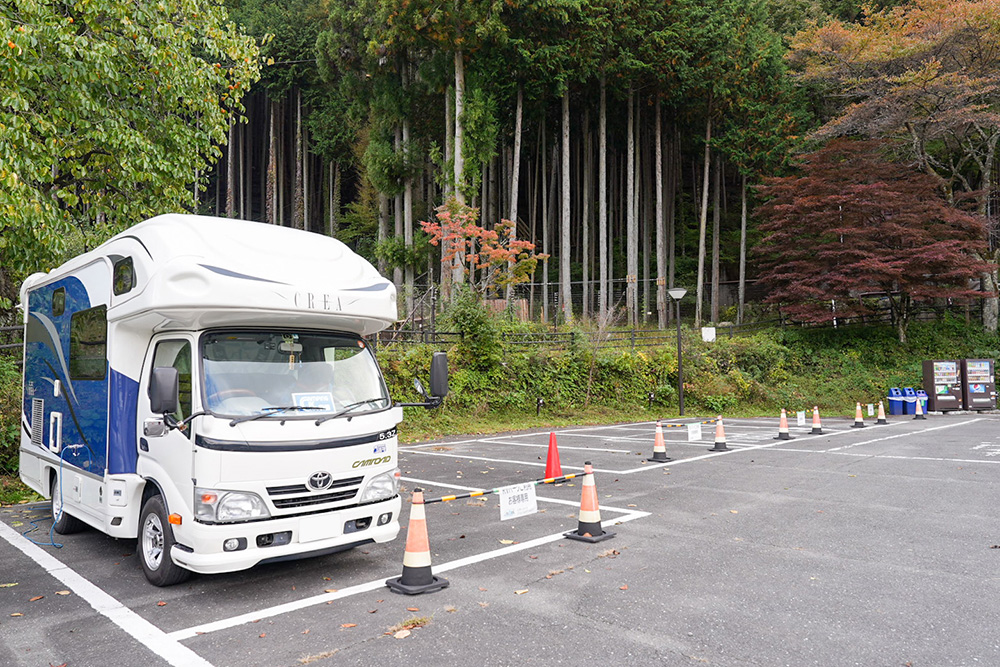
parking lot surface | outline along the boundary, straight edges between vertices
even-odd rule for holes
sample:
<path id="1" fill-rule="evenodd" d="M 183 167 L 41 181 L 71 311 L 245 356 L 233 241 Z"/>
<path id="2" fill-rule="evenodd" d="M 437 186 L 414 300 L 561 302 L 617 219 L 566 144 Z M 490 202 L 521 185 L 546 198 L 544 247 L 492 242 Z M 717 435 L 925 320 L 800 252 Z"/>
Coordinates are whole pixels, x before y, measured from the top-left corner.
<path id="1" fill-rule="evenodd" d="M 890 424 L 852 429 L 852 419 L 824 419 L 821 436 L 792 422 L 789 440 L 779 440 L 777 419 L 725 419 L 727 452 L 714 452 L 715 424 L 702 424 L 701 440 L 689 441 L 689 428 L 663 428 L 667 463 L 650 463 L 656 422 L 567 428 L 556 432 L 563 473 L 582 473 L 585 460 L 593 464 L 603 526 L 616 536 L 594 545 L 563 538 L 577 527 L 583 477 L 536 487 L 538 513 L 501 522 L 496 494 L 425 505 L 434 573 L 450 580 L 448 589 L 411 597 L 390 592 L 383 581 L 401 574 L 407 515 L 398 541 L 319 558 L 264 566 L 233 574 L 191 577 L 185 584 L 163 589 L 148 585 L 135 556 L 135 540 L 115 540 L 94 531 L 55 537 L 61 548 L 50 546 L 48 506 L 20 506 L 0 509 L 0 665 L 46 666 L 383 664 L 504 665 L 612 663 L 619 665 L 1000 665 L 1000 528 L 996 516 L 1000 468 L 999 414 L 949 414 L 917 419 L 890 416 Z M 406 500 L 417 486 L 430 498 L 504 486 L 544 477 L 550 431 L 449 439 L 399 448 Z"/>

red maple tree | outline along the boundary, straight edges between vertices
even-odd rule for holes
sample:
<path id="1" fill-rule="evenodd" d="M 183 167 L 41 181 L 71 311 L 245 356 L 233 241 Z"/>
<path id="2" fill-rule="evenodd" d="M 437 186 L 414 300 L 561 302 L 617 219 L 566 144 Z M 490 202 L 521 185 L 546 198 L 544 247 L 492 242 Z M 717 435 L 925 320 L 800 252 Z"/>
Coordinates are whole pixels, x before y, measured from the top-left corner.
<path id="1" fill-rule="evenodd" d="M 874 313 L 873 297 L 888 300 L 901 344 L 906 342 L 906 331 L 915 303 L 945 298 L 969 298 L 982 295 L 970 288 L 970 283 L 991 266 L 976 257 L 986 247 L 984 218 L 951 206 L 943 195 L 940 180 L 904 165 L 886 160 L 881 142 L 840 139 L 802 158 L 799 175 L 768 179 L 759 191 L 768 201 L 758 209 L 765 235 L 756 250 L 761 271 L 759 278 L 769 290 L 768 302 L 781 304 L 786 313 L 801 321 L 816 322 Z"/>

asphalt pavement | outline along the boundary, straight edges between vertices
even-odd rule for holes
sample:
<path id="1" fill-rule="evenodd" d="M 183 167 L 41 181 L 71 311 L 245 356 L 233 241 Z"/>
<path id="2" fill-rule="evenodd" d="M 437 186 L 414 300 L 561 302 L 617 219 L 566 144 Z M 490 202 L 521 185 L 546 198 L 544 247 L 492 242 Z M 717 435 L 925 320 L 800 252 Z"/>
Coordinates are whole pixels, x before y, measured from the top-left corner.
<path id="1" fill-rule="evenodd" d="M 397 541 L 319 558 L 264 566 L 233 574 L 192 577 L 182 585 L 158 589 L 145 582 L 132 540 L 116 540 L 91 530 L 50 540 L 47 505 L 0 508 L 0 666 L 257 665 L 507 665 L 563 664 L 771 666 L 833 665 L 894 666 L 1000 665 L 1000 574 L 1000 529 L 996 517 L 1000 469 L 1000 414 L 953 414 L 889 418 L 890 424 L 852 429 L 852 419 L 824 419 L 822 436 L 792 422 L 790 440 L 778 440 L 778 419 L 724 420 L 728 452 L 712 452 L 715 424 L 702 424 L 701 440 L 689 441 L 689 428 L 663 428 L 667 463 L 651 463 L 655 422 L 561 429 L 556 432 L 563 473 L 581 473 L 585 460 L 593 463 L 602 521 L 615 537 L 593 545 L 565 539 L 563 533 L 577 529 L 582 478 L 536 487 L 538 513 L 502 522 L 496 494 L 425 506 L 434 573 L 450 581 L 447 589 L 414 597 L 392 593 L 383 580 L 400 575 L 407 524 Z M 419 485 L 429 498 L 543 478 L 549 440 L 547 431 L 456 438 L 401 447 L 405 496 Z"/>

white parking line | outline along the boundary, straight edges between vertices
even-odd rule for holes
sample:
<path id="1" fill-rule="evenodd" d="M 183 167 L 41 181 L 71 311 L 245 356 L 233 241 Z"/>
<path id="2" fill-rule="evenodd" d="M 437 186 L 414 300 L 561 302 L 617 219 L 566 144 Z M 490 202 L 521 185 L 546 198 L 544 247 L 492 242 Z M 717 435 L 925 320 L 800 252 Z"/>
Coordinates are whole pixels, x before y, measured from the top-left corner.
<path id="1" fill-rule="evenodd" d="M 29 541 L 5 523 L 0 520 L 0 536 L 31 559 L 75 593 L 98 612 L 110 620 L 152 652 L 176 667 L 212 667 L 210 663 L 146 620 L 50 554 Z"/>
<path id="2" fill-rule="evenodd" d="M 398 576 L 395 571 L 377 579 L 333 592 L 307 598 L 172 632 L 168 636 L 175 640 L 183 640 L 271 617 L 280 615 L 383 588 L 387 579 Z M 534 539 L 433 566 L 432 571 L 438 574 L 533 548 L 565 538 L 565 530 Z M 603 508 L 609 510 L 624 513 L 622 517 L 602 520 L 602 526 L 610 526 L 649 516 L 649 512 L 611 508 Z M 460 486 L 406 478 L 403 479 L 458 489 L 468 489 Z M 537 498 L 541 500 L 562 503 L 567 502 L 560 499 Z"/>
<path id="3" fill-rule="evenodd" d="M 946 424 L 940 426 L 883 437 L 850 444 L 839 447 L 826 450 L 828 452 L 834 452 L 859 446 L 907 436 L 915 435 L 960 426 L 971 424 L 982 420 L 982 418 L 978 418 L 962 422 Z"/>

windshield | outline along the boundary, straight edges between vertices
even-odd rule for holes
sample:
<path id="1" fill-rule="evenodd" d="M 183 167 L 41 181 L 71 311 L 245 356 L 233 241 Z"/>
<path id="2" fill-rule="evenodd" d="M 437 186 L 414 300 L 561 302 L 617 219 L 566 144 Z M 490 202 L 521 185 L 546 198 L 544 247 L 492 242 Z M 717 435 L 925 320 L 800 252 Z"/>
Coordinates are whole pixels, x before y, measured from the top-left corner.
<path id="1" fill-rule="evenodd" d="M 218 331 L 204 335 L 201 349 L 204 380 L 204 404 L 207 410 L 218 415 L 235 417 L 259 415 L 263 418 L 319 417 L 335 414 L 348 406 L 362 403 L 345 414 L 352 415 L 390 407 L 390 400 L 372 352 L 363 340 L 347 335 L 306 332 L 236 331 Z"/>

